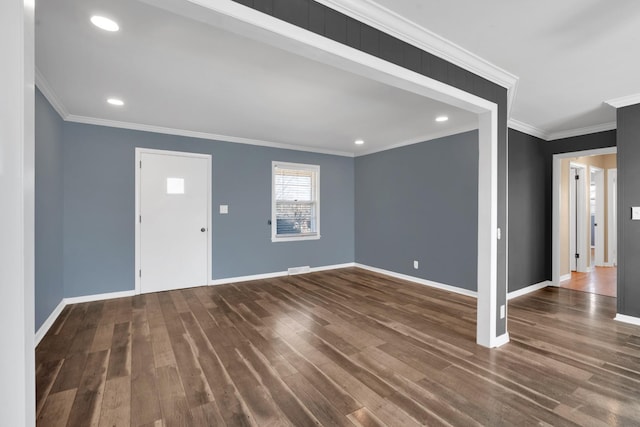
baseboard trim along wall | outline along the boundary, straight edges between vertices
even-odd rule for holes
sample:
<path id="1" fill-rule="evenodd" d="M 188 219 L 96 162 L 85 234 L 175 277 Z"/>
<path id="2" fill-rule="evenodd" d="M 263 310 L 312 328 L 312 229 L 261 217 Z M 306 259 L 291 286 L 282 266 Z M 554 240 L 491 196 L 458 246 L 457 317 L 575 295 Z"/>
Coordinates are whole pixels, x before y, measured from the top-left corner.
<path id="1" fill-rule="evenodd" d="M 40 327 L 37 331 L 35 335 L 35 346 L 37 346 L 40 342 L 44 336 L 53 325 L 62 312 L 64 308 L 67 304 L 66 304 L 64 299 L 63 299 Z"/>
<path id="2" fill-rule="evenodd" d="M 509 292 L 507 296 L 507 300 L 509 300 L 531 293 L 549 286 L 552 286 L 552 282 L 548 281 L 537 283 L 515 291 Z"/>
<path id="3" fill-rule="evenodd" d="M 614 320 L 625 323 L 640 326 L 640 318 L 626 315 L 618 314 L 617 313 L 614 319 Z"/>
<path id="4" fill-rule="evenodd" d="M 113 299 L 134 296 L 136 291 L 130 290 L 132 291 L 127 291 L 89 295 L 77 297 L 63 298 L 62 300 L 36 332 L 35 337 L 35 346 L 37 346 L 52 326 L 67 305 Z"/>
<path id="5" fill-rule="evenodd" d="M 563 274 L 560 278 L 560 282 L 566 281 L 571 279 L 571 273 L 568 274 L 564 275 Z"/>
<path id="6" fill-rule="evenodd" d="M 329 265 L 309 268 L 305 273 L 298 273 L 300 272 L 290 273 L 289 270 L 269 273 L 234 277 L 211 280 L 210 285 L 214 286 L 226 284 L 243 282 L 257 280 L 267 279 L 292 275 L 302 274 L 346 268 L 356 266 L 356 263 L 345 263 L 343 264 Z"/>
<path id="7" fill-rule="evenodd" d="M 509 334 L 508 332 L 500 336 L 496 337 L 492 344 L 492 348 L 500 347 L 501 346 L 505 344 L 509 343 L 510 339 Z"/>
<path id="8" fill-rule="evenodd" d="M 411 276 L 362 264 L 355 263 L 355 266 L 367 270 L 392 277 L 412 282 L 431 287 L 475 298 L 477 298 L 477 292 L 453 286 Z"/>

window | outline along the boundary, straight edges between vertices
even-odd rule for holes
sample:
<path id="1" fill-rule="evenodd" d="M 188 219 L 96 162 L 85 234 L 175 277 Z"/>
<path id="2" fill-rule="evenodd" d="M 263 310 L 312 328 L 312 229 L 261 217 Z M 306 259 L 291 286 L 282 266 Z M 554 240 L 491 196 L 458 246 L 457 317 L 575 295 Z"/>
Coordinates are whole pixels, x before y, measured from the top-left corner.
<path id="1" fill-rule="evenodd" d="M 319 214 L 319 166 L 278 162 L 273 162 L 272 167 L 272 241 L 276 242 L 315 239 L 320 239 Z"/>

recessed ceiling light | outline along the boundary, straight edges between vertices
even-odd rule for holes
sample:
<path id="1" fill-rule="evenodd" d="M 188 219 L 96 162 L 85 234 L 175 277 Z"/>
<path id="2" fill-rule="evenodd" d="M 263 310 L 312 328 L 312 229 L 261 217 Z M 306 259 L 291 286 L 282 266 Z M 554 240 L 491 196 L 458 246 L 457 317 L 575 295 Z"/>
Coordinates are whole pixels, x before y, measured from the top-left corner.
<path id="1" fill-rule="evenodd" d="M 119 30 L 119 25 L 114 21 L 108 18 L 102 16 L 94 15 L 90 19 L 93 24 L 99 28 L 110 32 L 114 32 Z"/>
<path id="2" fill-rule="evenodd" d="M 124 104 L 124 103 L 121 99 L 113 98 L 108 98 L 107 101 L 110 104 L 116 106 L 123 106 Z"/>
<path id="3" fill-rule="evenodd" d="M 439 116 L 434 120 L 437 122 L 443 122 L 448 121 L 449 118 L 446 116 Z"/>
<path id="4" fill-rule="evenodd" d="M 364 140 L 360 139 L 356 140 L 354 143 L 357 145 L 362 145 L 364 144 Z"/>

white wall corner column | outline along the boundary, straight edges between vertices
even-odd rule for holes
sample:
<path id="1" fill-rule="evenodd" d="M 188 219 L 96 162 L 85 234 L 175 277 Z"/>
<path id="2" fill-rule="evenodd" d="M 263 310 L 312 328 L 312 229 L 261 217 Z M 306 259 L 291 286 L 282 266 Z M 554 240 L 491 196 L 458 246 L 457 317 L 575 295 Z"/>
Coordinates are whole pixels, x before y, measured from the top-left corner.
<path id="1" fill-rule="evenodd" d="M 479 158 L 478 181 L 478 272 L 477 333 L 477 344 L 490 348 L 497 347 L 509 341 L 505 336 L 498 337 L 496 332 L 498 305 L 497 279 L 498 201 L 498 152 L 497 105 L 493 110 L 479 114 Z"/>
<path id="2" fill-rule="evenodd" d="M 34 0 L 3 0 L 0 4 L 0 55 L 2 62 L 0 69 L 0 161 L 0 250 L 0 299 L 3 307 L 0 311 L 0 321 L 5 327 L 3 334 L 3 349 L 0 353 L 0 399 L 2 403 L 1 424 L 8 426 L 35 426 L 34 298 L 34 148 Z"/>

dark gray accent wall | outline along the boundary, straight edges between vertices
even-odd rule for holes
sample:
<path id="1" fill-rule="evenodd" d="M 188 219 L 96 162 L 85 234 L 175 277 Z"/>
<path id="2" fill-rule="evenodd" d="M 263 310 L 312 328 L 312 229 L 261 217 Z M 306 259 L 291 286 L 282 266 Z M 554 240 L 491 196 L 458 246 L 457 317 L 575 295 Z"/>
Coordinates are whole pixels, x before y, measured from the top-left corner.
<path id="1" fill-rule="evenodd" d="M 508 136 L 509 152 L 508 171 L 509 193 L 509 260 L 508 279 L 509 293 L 547 280 L 551 260 L 546 251 L 547 231 L 552 226 L 547 221 L 547 212 L 552 207 L 547 203 L 552 200 L 546 197 L 545 158 L 543 140 L 509 128 Z"/>
<path id="2" fill-rule="evenodd" d="M 477 291 L 478 217 L 478 131 L 473 131 L 356 158 L 356 186 L 355 191 L 356 219 L 356 262 L 473 291 Z M 419 269 L 413 269 L 413 260 L 419 261 Z"/>
<path id="3" fill-rule="evenodd" d="M 551 280 L 552 273 L 551 269 L 552 251 L 552 203 L 553 193 L 552 189 L 553 171 L 553 155 L 558 154 L 583 151 L 616 146 L 616 130 L 607 131 L 573 137 L 550 141 L 546 141 L 542 143 L 545 160 L 544 176 L 545 182 L 546 203 L 548 207 L 545 212 L 545 252 L 547 255 L 547 269 L 546 274 L 547 280 Z M 618 152 L 618 161 L 620 161 L 620 156 Z"/>
<path id="4" fill-rule="evenodd" d="M 62 300 L 64 296 L 63 271 L 63 159 L 62 155 L 63 139 L 63 121 L 38 89 L 35 98 L 35 259 L 35 329 L 38 330 Z"/>
<path id="5" fill-rule="evenodd" d="M 499 312 L 501 304 L 506 304 L 507 284 L 507 244 L 509 231 L 507 221 L 507 89 L 500 86 L 434 55 L 369 26 L 312 0 L 234 0 L 237 2 L 338 42 L 375 56 L 496 103 L 498 108 L 498 226 L 502 231 L 503 238 L 498 241 L 497 290 L 496 323 L 496 334 L 500 336 L 506 332 L 506 319 L 500 319 Z"/>
<path id="6" fill-rule="evenodd" d="M 309 265 L 313 267 L 354 262 L 354 158 L 215 141 L 65 122 L 64 165 L 64 208 L 65 212 L 64 271 L 66 297 L 130 290 L 134 289 L 135 148 L 139 147 L 212 154 L 212 241 L 212 275 L 217 279 L 283 271 L 290 267 Z M 271 243 L 271 228 L 267 223 L 271 215 L 271 164 L 273 160 L 320 165 L 321 239 L 312 241 Z M 229 215 L 218 214 L 220 204 L 229 204 Z"/>
<path id="7" fill-rule="evenodd" d="M 632 206 L 640 206 L 640 104 L 617 109 L 617 139 L 618 155 L 617 159 L 618 179 L 618 252 L 617 303 L 618 313 L 629 316 L 640 317 L 640 255 L 640 221 L 632 221 L 630 211 Z"/>

